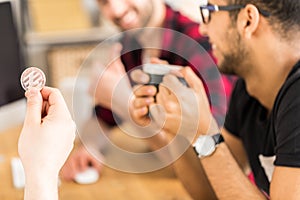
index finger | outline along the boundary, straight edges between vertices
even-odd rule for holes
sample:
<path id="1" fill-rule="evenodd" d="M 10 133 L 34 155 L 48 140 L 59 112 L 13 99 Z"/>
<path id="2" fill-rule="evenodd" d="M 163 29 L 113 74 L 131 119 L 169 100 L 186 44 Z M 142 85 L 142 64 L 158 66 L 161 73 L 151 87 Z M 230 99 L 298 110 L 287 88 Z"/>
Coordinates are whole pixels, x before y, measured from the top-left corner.
<path id="1" fill-rule="evenodd" d="M 134 87 L 134 92 L 135 96 L 140 97 L 151 96 L 155 96 L 157 92 L 157 90 L 155 86 L 151 85 L 138 85 Z"/>

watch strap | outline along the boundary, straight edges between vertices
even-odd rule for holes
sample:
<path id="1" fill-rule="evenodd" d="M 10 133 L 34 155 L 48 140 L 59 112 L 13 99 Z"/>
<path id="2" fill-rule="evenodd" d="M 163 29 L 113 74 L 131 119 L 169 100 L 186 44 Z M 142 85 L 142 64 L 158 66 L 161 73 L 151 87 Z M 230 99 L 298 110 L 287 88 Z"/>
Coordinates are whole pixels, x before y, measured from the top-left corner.
<path id="1" fill-rule="evenodd" d="M 223 138 L 222 134 L 218 133 L 213 135 L 212 136 L 213 140 L 214 140 L 216 145 L 220 144 L 220 143 L 224 142 L 224 138 Z"/>

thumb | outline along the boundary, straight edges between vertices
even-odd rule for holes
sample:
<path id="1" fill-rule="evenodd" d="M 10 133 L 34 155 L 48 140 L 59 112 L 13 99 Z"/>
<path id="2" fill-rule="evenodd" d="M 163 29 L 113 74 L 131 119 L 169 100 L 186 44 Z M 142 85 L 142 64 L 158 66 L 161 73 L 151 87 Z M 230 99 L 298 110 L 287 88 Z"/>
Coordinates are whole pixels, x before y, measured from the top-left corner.
<path id="1" fill-rule="evenodd" d="M 32 125 L 40 124 L 41 122 L 41 116 L 43 100 L 41 94 L 39 90 L 35 88 L 30 88 L 25 94 L 25 95 L 27 99 L 27 108 L 24 125 L 29 125 L 34 124 Z"/>
<path id="2" fill-rule="evenodd" d="M 179 71 L 183 74 L 183 76 L 190 88 L 194 89 L 197 92 L 205 92 L 204 86 L 201 80 L 193 71 L 190 67 L 185 67 Z"/>

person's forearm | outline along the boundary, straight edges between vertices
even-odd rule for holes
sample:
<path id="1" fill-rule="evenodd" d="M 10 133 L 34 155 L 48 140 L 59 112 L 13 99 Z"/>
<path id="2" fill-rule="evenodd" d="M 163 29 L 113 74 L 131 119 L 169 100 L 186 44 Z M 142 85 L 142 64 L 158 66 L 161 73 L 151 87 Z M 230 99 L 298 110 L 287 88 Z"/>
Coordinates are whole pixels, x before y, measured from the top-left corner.
<path id="1" fill-rule="evenodd" d="M 176 160 L 173 165 L 175 171 L 177 176 L 180 180 L 187 191 L 193 199 L 207 199 L 212 200 L 217 199 L 212 187 L 208 180 L 204 170 L 198 158 L 190 144 L 185 138 L 177 135 L 176 140 L 174 140 L 172 145 L 170 145 L 170 150 L 172 154 Z"/>
<path id="2" fill-rule="evenodd" d="M 47 200 L 58 200 L 58 176 L 46 176 L 40 176 L 33 174 L 27 178 L 26 179 L 24 195 L 24 200 L 42 200 L 40 199 Z"/>
<path id="3" fill-rule="evenodd" d="M 212 200 L 217 199 L 217 198 L 207 178 L 204 170 L 200 162 L 198 162 L 198 158 L 193 151 L 195 151 L 191 148 L 189 148 L 173 165 L 177 176 L 181 181 L 183 184 L 185 188 L 193 199 L 207 199 Z"/>
<path id="4" fill-rule="evenodd" d="M 216 150 L 212 155 L 202 159 L 201 158 L 201 162 L 211 184 L 215 191 L 218 198 L 222 200 L 233 199 L 255 199 L 257 200 L 262 199 L 266 199 L 265 198 L 258 188 L 252 184 L 242 171 L 233 157 L 231 153 L 225 143 L 223 143 L 218 146 Z"/>

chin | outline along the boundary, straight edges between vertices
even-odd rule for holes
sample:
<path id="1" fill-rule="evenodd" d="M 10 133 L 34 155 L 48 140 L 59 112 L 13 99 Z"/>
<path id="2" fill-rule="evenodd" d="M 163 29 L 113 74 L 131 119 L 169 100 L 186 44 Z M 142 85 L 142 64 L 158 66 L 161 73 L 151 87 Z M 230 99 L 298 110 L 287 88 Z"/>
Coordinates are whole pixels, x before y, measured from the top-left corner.
<path id="1" fill-rule="evenodd" d="M 127 30 L 138 29 L 143 27 L 138 26 L 140 25 L 134 24 L 130 24 L 132 25 L 129 25 L 122 29 L 126 31 Z"/>
<path id="2" fill-rule="evenodd" d="M 232 75 L 236 75 L 236 74 L 232 66 L 221 63 L 217 65 L 219 70 L 222 74 Z"/>

